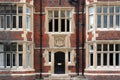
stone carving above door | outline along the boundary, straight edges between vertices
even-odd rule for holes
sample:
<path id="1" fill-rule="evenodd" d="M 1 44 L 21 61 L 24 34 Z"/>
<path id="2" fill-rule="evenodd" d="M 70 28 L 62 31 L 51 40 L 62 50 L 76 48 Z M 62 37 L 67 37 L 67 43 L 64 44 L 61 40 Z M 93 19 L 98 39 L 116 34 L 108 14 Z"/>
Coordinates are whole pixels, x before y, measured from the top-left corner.
<path id="1" fill-rule="evenodd" d="M 54 46 L 57 47 L 65 47 L 65 36 L 63 35 L 55 35 L 54 38 Z"/>
<path id="2" fill-rule="evenodd" d="M 70 36 L 65 34 L 53 34 L 49 35 L 49 47 L 51 48 L 55 48 L 53 49 L 58 48 L 70 48 Z"/>

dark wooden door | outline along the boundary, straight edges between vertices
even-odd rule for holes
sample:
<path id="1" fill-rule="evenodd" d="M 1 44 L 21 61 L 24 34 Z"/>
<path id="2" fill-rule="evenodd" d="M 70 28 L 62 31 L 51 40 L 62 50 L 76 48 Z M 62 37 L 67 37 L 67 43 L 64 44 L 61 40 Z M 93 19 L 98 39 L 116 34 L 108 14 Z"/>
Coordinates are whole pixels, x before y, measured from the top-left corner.
<path id="1" fill-rule="evenodd" d="M 55 74 L 64 74 L 65 72 L 65 53 L 61 52 L 57 52 L 56 54 L 55 52 L 54 60 L 55 58 L 54 62 L 55 60 L 54 65 L 54 70 Z"/>

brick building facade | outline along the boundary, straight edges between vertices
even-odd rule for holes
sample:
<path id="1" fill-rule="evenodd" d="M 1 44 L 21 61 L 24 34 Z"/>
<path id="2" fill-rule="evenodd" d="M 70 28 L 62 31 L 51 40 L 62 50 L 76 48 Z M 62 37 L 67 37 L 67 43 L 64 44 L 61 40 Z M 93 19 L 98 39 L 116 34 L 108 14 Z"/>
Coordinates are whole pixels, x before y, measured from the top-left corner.
<path id="1" fill-rule="evenodd" d="M 0 0 L 0 79 L 5 80 L 28 80 L 26 79 L 33 80 L 39 78 L 40 74 L 40 70 L 42 67 L 42 77 L 57 76 L 54 74 L 61 74 L 67 76 L 76 76 L 79 70 L 80 75 L 84 73 L 85 77 L 89 79 L 96 80 L 119 80 L 120 78 L 120 38 L 119 34 L 120 26 L 120 1 L 118 0 L 79 0 L 79 6 L 76 7 L 77 2 L 70 2 L 70 0 L 6 0 Z M 41 48 L 40 43 L 40 36 L 42 36 L 42 62 L 40 62 L 40 52 Z M 82 9 L 83 2 L 85 3 L 84 8 L 84 13 Z M 42 35 L 39 33 L 42 25 Z M 41 6 L 39 1 L 42 1 L 42 8 Z M 77 8 L 80 10 L 77 13 Z M 42 24 L 41 24 L 40 17 L 42 20 Z"/>
<path id="2" fill-rule="evenodd" d="M 119 44 L 120 46 L 119 37 L 119 30 L 120 26 L 119 24 L 120 22 L 119 18 L 120 14 L 120 5 L 119 0 L 87 0 L 86 3 L 86 66 L 85 73 L 86 77 L 93 78 L 91 79 L 98 80 L 118 80 L 120 79 L 119 75 L 120 75 L 119 71 L 120 69 L 119 65 L 120 60 L 119 55 Z"/>

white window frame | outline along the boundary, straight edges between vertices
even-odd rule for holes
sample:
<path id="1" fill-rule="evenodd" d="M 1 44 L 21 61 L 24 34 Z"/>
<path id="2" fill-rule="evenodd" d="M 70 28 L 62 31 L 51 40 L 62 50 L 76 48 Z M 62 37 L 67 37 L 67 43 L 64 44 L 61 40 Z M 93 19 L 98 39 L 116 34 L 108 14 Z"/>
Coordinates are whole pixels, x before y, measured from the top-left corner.
<path id="1" fill-rule="evenodd" d="M 102 27 L 98 28 L 96 23 L 96 26 L 97 30 L 115 30 L 113 29 L 117 30 L 120 30 L 120 13 L 118 13 L 116 12 L 116 8 L 117 6 L 120 7 L 120 5 L 104 5 L 107 6 L 107 12 L 105 13 L 103 11 L 103 7 L 105 7 L 101 5 L 97 5 L 96 7 L 100 6 L 102 11 L 100 12 L 102 13 L 96 13 L 96 17 L 97 15 L 101 15 L 101 26 Z M 113 27 L 110 27 L 110 15 L 114 16 L 113 17 Z M 107 27 L 104 27 L 104 18 L 105 14 L 107 16 Z M 119 15 L 119 26 L 117 26 L 116 21 L 116 15 Z M 114 12 L 112 13 L 110 13 L 110 7 L 114 6 L 112 7 L 114 7 Z M 97 7 L 96 10 L 97 12 Z M 120 9 L 120 8 L 119 7 L 119 9 Z M 96 19 L 97 21 L 97 18 Z"/>
<path id="2" fill-rule="evenodd" d="M 26 30 L 30 31 L 31 29 L 31 7 L 27 6 L 26 9 Z"/>
<path id="3" fill-rule="evenodd" d="M 10 30 L 11 28 L 11 16 L 9 15 L 6 15 L 6 30 Z M 8 28 L 7 24 L 8 26 L 7 22 L 7 18 L 9 16 L 10 19 L 9 20 L 10 25 L 9 23 L 10 28 Z"/>
<path id="4" fill-rule="evenodd" d="M 99 43 L 97 44 L 101 44 L 101 51 L 97 51 L 97 54 L 101 54 L 101 65 L 98 66 L 97 64 L 97 68 L 109 68 L 107 69 L 114 68 L 120 68 L 120 50 L 118 51 L 116 51 L 116 45 L 117 44 L 119 44 L 120 46 L 120 43 L 113 44 L 115 43 Z M 102 61 L 104 61 L 103 58 L 104 57 L 103 54 L 107 54 L 107 65 L 103 65 L 104 62 Z M 113 55 L 113 65 L 110 65 L 110 56 L 111 52 Z M 117 52 L 119 55 L 119 62 L 117 66 L 116 64 L 116 56 Z M 107 44 L 107 51 L 103 51 L 103 45 L 106 44 Z M 114 45 L 113 46 L 113 51 L 110 51 L 110 44 Z M 97 57 L 97 56 L 96 55 L 96 57 Z"/>
<path id="5" fill-rule="evenodd" d="M 31 46 L 32 45 L 28 44 L 26 46 L 27 51 L 25 52 L 27 52 L 26 55 L 26 67 L 29 68 L 31 67 Z"/>
<path id="6" fill-rule="evenodd" d="M 93 67 L 94 63 L 94 61 L 92 66 L 91 64 L 91 53 L 93 55 L 93 59 L 92 62 L 94 59 L 94 48 L 93 44 L 90 44 L 89 47 L 89 67 Z"/>
<path id="7" fill-rule="evenodd" d="M 47 15 L 46 16 L 46 32 L 52 34 L 57 34 L 55 33 L 62 34 L 66 34 L 74 32 L 73 31 L 73 26 L 74 28 L 73 24 L 74 26 L 73 19 L 73 8 L 62 8 L 60 7 L 56 8 L 52 7 L 52 8 L 47 7 L 46 10 Z M 61 24 L 60 24 L 62 17 L 60 17 L 61 13 L 60 15 L 61 11 L 64 11 L 65 9 L 65 13 L 66 11 L 70 11 L 71 15 L 70 13 L 70 17 L 71 18 L 67 18 L 67 13 L 64 15 L 66 15 L 65 20 L 65 26 L 66 28 L 65 29 L 66 31 L 63 31 L 62 33 L 61 28 Z M 48 15 L 48 11 L 58 11 L 58 31 L 55 32 L 54 27 L 54 19 L 56 18 L 53 17 L 49 18 Z M 53 24 L 52 27 L 52 31 L 49 31 L 49 19 L 52 19 L 53 22 L 51 23 Z M 70 19 L 70 22 L 69 31 L 67 31 L 67 26 L 66 24 L 68 23 L 66 21 L 68 20 L 66 19 Z M 54 12 L 52 12 L 52 13 L 54 17 Z"/>
<path id="8" fill-rule="evenodd" d="M 94 7 L 92 6 L 89 7 L 89 18 L 88 19 L 89 19 L 89 25 L 88 28 L 89 30 L 93 30 L 94 27 Z M 91 24 L 92 23 L 92 25 Z M 91 20 L 92 19 L 92 20 Z M 91 27 L 92 26 L 92 27 Z"/>
<path id="9" fill-rule="evenodd" d="M 16 15 L 12 15 L 12 30 L 17 30 L 17 15 Z M 13 28 L 13 17 L 15 16 L 16 18 L 16 28 Z"/>

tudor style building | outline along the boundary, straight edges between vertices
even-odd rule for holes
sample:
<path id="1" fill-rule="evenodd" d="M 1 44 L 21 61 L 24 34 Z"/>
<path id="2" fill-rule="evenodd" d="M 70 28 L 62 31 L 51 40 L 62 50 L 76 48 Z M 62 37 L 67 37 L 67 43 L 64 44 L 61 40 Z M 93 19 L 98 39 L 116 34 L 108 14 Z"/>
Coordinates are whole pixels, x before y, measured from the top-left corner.
<path id="1" fill-rule="evenodd" d="M 0 79 L 3 80 L 12 80 L 17 79 L 21 80 L 25 79 L 25 80 L 30 78 L 31 79 L 33 80 L 34 72 L 34 51 L 33 47 L 34 43 L 33 32 L 33 0 L 0 0 Z"/>
<path id="2" fill-rule="evenodd" d="M 60 76 L 69 77 L 73 77 L 77 74 L 84 74 L 85 77 L 92 80 L 119 80 L 120 78 L 120 35 L 120 0 L 83 0 L 79 0 L 79 5 L 77 6 L 76 0 L 19 0 L 0 0 L 0 79 L 5 80 L 27 80 L 27 79 L 31 80 L 38 79 L 41 74 L 43 78 L 48 78 L 52 76 L 55 77 L 58 73 L 60 78 Z M 85 2 L 84 10 L 84 14 L 82 9 L 83 1 Z M 41 38 L 42 40 L 42 46 L 41 43 Z M 79 9 L 77 13 L 77 8 Z M 82 45 L 85 44 L 85 46 Z"/>
<path id="3" fill-rule="evenodd" d="M 67 0 L 50 0 L 46 1 L 42 0 L 42 8 L 41 12 L 39 7 L 40 3 L 38 0 L 34 0 L 35 11 L 34 14 L 34 40 L 35 44 L 34 53 L 35 58 L 34 59 L 34 65 L 36 72 L 37 75 L 39 75 L 41 62 L 39 62 L 40 58 L 40 47 L 41 49 L 40 42 L 40 27 L 42 27 L 42 72 L 42 76 L 53 76 L 56 74 L 63 74 L 69 76 L 74 76 L 76 75 L 76 14 L 77 14 L 76 10 L 75 5 L 73 5 Z M 81 72 L 78 73 L 81 74 L 82 68 L 82 51 L 81 53 L 82 46 L 80 46 L 78 48 L 79 52 L 79 56 L 77 56 L 80 59 L 78 65 L 79 63 L 79 66 L 77 70 Z M 77 42 L 82 42 L 82 29 L 81 25 L 79 25 L 79 31 L 78 34 L 81 34 L 79 37 L 78 35 L 79 41 Z M 40 13 L 43 15 L 42 16 L 42 26 L 40 24 L 40 19 L 37 17 L 40 17 Z M 83 13 L 79 12 L 79 18 L 82 18 L 82 14 Z M 82 23 L 82 20 L 79 20 L 78 24 L 83 24 Z M 82 7 L 81 5 L 78 7 L 80 11 L 82 9 L 79 7 Z M 79 44 L 81 45 L 81 43 L 77 43 L 79 46 Z M 82 1 L 79 2 L 82 3 Z M 76 2 L 75 4 L 77 4 Z"/>
<path id="4" fill-rule="evenodd" d="M 120 32 L 120 0 L 86 0 L 86 64 L 85 75 L 90 78 L 93 78 L 97 80 L 119 80 L 120 78 L 120 55 L 120 36 L 119 38 Z"/>

